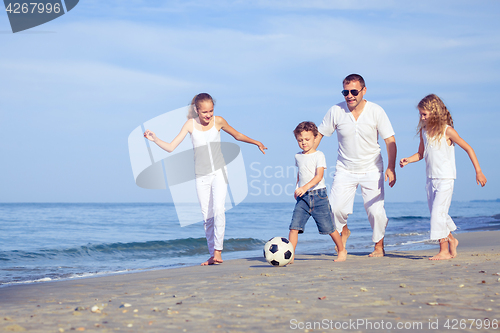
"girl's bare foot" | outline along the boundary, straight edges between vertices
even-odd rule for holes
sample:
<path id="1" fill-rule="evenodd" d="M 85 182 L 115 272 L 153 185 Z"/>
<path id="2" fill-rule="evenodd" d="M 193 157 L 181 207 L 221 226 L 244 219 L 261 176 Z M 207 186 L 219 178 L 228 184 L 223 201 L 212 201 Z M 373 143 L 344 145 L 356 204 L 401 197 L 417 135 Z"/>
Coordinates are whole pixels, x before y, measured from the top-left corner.
<path id="1" fill-rule="evenodd" d="M 449 252 L 443 252 L 445 253 L 439 252 L 437 255 L 430 258 L 428 259 L 431 260 L 444 260 L 451 259 L 453 258 Z"/>
<path id="2" fill-rule="evenodd" d="M 369 257 L 381 257 L 385 256 L 384 243 L 384 238 L 381 239 L 381 240 L 376 243 L 374 247 L 374 251 L 367 256 Z"/>
<path id="3" fill-rule="evenodd" d="M 452 237 L 449 237 L 449 250 L 451 257 L 451 258 L 455 258 L 457 255 L 457 249 L 459 242 L 457 239 L 450 235 Z"/>
<path id="4" fill-rule="evenodd" d="M 214 262 L 219 263 L 223 263 L 222 257 L 221 256 L 221 252 L 220 250 L 216 250 L 215 249 L 213 258 Z"/>
<path id="5" fill-rule="evenodd" d="M 455 250 L 455 255 L 456 253 L 456 245 L 458 245 L 458 241 L 454 238 L 452 238 L 451 234 L 447 237 L 439 240 L 440 244 L 440 250 L 438 254 L 428 259 L 431 260 L 443 260 L 452 259 L 453 257 L 449 250 L 450 247 L 452 247 L 451 243 L 455 244 L 453 246 Z M 452 240 L 456 240 L 456 244 L 454 241 Z"/>
<path id="6" fill-rule="evenodd" d="M 215 262 L 214 257 L 210 257 L 206 262 L 201 263 L 201 266 L 212 265 L 216 263 L 216 260 Z"/>
<path id="7" fill-rule="evenodd" d="M 385 256 L 385 251 L 382 247 L 382 249 L 379 249 L 375 248 L 375 250 L 367 256 L 370 257 L 381 257 Z"/>

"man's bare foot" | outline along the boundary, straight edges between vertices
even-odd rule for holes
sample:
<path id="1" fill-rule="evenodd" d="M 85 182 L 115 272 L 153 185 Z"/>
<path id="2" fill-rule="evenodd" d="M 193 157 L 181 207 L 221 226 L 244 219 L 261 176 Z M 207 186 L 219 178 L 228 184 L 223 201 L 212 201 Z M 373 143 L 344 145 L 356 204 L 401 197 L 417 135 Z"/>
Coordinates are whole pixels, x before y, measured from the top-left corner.
<path id="1" fill-rule="evenodd" d="M 457 255 L 457 249 L 459 242 L 456 238 L 451 238 L 450 236 L 449 241 L 449 250 L 451 257 L 451 258 L 455 258 Z"/>
<path id="2" fill-rule="evenodd" d="M 338 256 L 336 260 L 333 261 L 335 262 L 341 262 L 346 260 L 347 255 L 347 251 L 344 247 L 344 250 L 339 252 L 338 251 Z"/>
<path id="3" fill-rule="evenodd" d="M 375 250 L 367 256 L 370 257 L 381 257 L 385 256 L 385 250 L 383 249 L 379 249 L 375 248 Z"/>
<path id="4" fill-rule="evenodd" d="M 430 258 L 428 259 L 431 260 L 444 260 L 451 259 L 453 258 L 451 254 L 448 252 L 439 252 L 437 255 Z"/>
<path id="5" fill-rule="evenodd" d="M 342 230 L 342 232 L 341 237 L 344 248 L 345 250 L 346 248 L 346 244 L 349 237 L 351 233 L 349 229 L 348 230 L 347 225 L 345 225 Z M 335 246 L 335 250 L 338 254 L 338 248 L 339 247 Z"/>
<path id="6" fill-rule="evenodd" d="M 201 263 L 201 266 L 212 265 L 218 263 L 213 259 L 215 258 L 211 257 L 205 262 Z"/>

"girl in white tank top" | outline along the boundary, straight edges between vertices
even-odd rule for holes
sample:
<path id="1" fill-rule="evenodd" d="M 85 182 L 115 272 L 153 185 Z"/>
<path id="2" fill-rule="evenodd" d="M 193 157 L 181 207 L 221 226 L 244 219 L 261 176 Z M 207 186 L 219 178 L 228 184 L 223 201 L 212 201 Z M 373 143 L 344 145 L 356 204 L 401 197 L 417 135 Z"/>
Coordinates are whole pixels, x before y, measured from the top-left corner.
<path id="1" fill-rule="evenodd" d="M 422 99 L 418 105 L 420 116 L 418 131 L 420 135 L 420 145 L 417 153 L 409 157 L 400 160 L 400 166 L 403 167 L 409 163 L 416 162 L 424 158 L 426 162 L 426 173 L 427 177 L 426 188 L 429 208 L 431 213 L 431 240 L 439 240 L 440 246 L 440 253 L 428 259 L 434 260 L 451 259 L 457 255 L 458 240 L 450 233 L 455 230 L 456 226 L 448 213 L 451 201 L 456 173 L 454 144 L 456 144 L 465 150 L 472 162 L 476 172 L 476 182 L 482 186 L 488 181 L 482 172 L 474 151 L 470 145 L 460 137 L 453 127 L 453 120 L 447 108 L 438 96 L 431 94 Z"/>
<path id="2" fill-rule="evenodd" d="M 204 222 L 204 226 L 210 258 L 200 265 L 210 265 L 224 262 L 221 257 L 225 227 L 225 202 L 227 191 L 227 179 L 225 163 L 220 146 L 220 130 L 222 129 L 239 141 L 254 144 L 265 154 L 266 147 L 260 142 L 252 139 L 237 131 L 228 124 L 224 118 L 214 115 L 214 102 L 211 96 L 205 92 L 195 96 L 192 101 L 188 117 L 180 132 L 170 143 L 162 141 L 150 130 L 145 130 L 144 137 L 154 142 L 161 148 L 171 153 L 184 139 L 186 135 L 190 133 L 194 151 L 196 183 L 196 187 Z"/>

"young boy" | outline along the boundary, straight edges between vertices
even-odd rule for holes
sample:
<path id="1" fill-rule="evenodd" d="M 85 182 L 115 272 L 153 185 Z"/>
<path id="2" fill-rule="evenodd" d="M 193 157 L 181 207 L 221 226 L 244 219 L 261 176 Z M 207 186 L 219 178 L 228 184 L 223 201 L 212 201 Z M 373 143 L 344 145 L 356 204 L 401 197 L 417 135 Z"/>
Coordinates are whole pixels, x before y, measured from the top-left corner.
<path id="1" fill-rule="evenodd" d="M 344 246 L 340 235 L 334 226 L 331 210 L 323 177 L 326 166 L 326 162 L 324 154 L 320 151 L 315 150 L 315 141 L 318 135 L 318 130 L 315 124 L 307 121 L 299 124 L 294 131 L 298 144 L 303 151 L 295 155 L 296 166 L 298 167 L 297 182 L 297 188 L 294 193 L 296 201 L 296 205 L 294 210 L 290 227 L 289 239 L 295 250 L 298 240 L 298 234 L 303 233 L 305 225 L 311 215 L 314 219 L 317 225 L 320 234 L 329 234 L 337 246 L 338 252 L 338 257 L 335 261 L 345 261 L 347 256 L 347 252 Z"/>

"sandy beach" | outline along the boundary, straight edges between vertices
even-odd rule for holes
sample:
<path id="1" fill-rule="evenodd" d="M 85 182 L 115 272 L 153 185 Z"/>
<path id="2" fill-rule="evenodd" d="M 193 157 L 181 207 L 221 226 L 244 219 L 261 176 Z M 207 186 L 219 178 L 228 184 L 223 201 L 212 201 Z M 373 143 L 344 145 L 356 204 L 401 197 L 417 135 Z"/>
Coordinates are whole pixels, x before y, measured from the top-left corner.
<path id="1" fill-rule="evenodd" d="M 338 329 L 355 332 L 384 331 L 398 332 L 412 329 L 424 332 L 449 330 L 465 332 L 500 331 L 500 231 L 457 234 L 456 238 L 460 241 L 458 257 L 451 260 L 431 261 L 427 258 L 437 253 L 438 248 L 429 251 L 389 252 L 382 258 L 368 258 L 366 253 L 349 254 L 346 262 L 334 263 L 332 254 L 318 254 L 298 255 L 294 264 L 283 267 L 272 267 L 261 258 L 227 260 L 223 264 L 206 267 L 200 266 L 52 282 L 0 287 L 0 330 L 8 332 L 69 332 L 73 331 L 110 332 L 278 332 L 290 331 L 311 332 L 326 332 Z"/>

